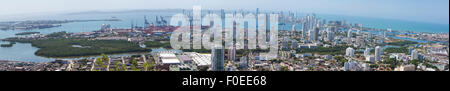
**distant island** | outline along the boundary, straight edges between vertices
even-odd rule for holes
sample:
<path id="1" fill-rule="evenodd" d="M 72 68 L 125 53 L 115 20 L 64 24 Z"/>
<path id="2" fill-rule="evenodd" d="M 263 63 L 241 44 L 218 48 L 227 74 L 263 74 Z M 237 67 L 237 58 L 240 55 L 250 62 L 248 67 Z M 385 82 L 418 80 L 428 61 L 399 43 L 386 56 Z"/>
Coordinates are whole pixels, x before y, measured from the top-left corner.
<path id="1" fill-rule="evenodd" d="M 0 30 L 26 30 L 39 29 L 43 29 L 57 27 L 63 26 L 60 24 L 76 22 L 81 22 L 98 21 L 121 21 L 121 20 L 116 18 L 112 18 L 110 19 L 101 19 L 83 20 L 40 20 L 30 21 L 32 20 L 24 21 L 14 21 L 0 22 Z"/>

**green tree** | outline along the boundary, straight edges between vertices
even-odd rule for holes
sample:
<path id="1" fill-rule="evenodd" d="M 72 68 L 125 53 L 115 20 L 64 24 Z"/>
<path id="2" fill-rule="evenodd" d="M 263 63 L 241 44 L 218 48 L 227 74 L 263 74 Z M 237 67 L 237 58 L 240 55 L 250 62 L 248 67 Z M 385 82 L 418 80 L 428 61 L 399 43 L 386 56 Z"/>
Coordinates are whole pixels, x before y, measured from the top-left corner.
<path id="1" fill-rule="evenodd" d="M 413 60 L 412 59 L 410 63 L 416 65 L 417 66 L 420 62 L 420 60 L 416 59 Z"/>
<path id="2" fill-rule="evenodd" d="M 289 71 L 288 66 L 283 66 L 279 69 L 282 71 Z"/>
<path id="3" fill-rule="evenodd" d="M 395 47 L 388 47 L 390 48 L 386 48 L 384 51 L 384 52 L 391 53 L 408 53 L 408 51 L 407 47 L 393 48 Z"/>
<path id="4" fill-rule="evenodd" d="M 343 65 L 344 63 L 348 61 L 348 60 L 344 58 L 346 57 L 340 56 L 335 56 L 334 58 L 335 60 Z"/>
<path id="5" fill-rule="evenodd" d="M 103 53 L 100 55 L 103 57 L 100 59 L 106 62 L 109 62 L 109 60 L 108 56 L 107 56 Z M 107 68 L 107 65 L 104 65 L 102 62 L 102 66 L 105 68 Z"/>
<path id="6" fill-rule="evenodd" d="M 126 64 L 122 64 L 122 66 L 121 66 L 124 71 L 127 71 L 128 70 Z"/>
<path id="7" fill-rule="evenodd" d="M 370 66 L 370 68 L 378 68 L 380 66 L 376 64 L 372 64 L 368 66 Z"/>
<path id="8" fill-rule="evenodd" d="M 100 68 L 101 70 L 104 66 L 103 62 L 101 58 L 97 58 L 96 60 L 96 64 L 101 67 Z"/>
<path id="9" fill-rule="evenodd" d="M 121 68 L 120 62 L 119 61 L 115 61 L 114 63 L 115 67 L 115 71 L 122 71 Z"/>
<path id="10" fill-rule="evenodd" d="M 133 58 L 132 59 L 132 65 L 131 69 L 134 71 L 140 71 L 137 67 L 138 65 L 137 61 Z"/>
<path id="11" fill-rule="evenodd" d="M 149 65 L 147 61 L 145 61 L 143 65 L 143 69 L 144 71 L 148 71 L 149 69 Z"/>
<path id="12" fill-rule="evenodd" d="M 390 58 L 388 59 L 383 63 L 388 64 L 390 64 L 390 67 L 393 69 L 398 66 L 402 64 L 395 58 Z"/>

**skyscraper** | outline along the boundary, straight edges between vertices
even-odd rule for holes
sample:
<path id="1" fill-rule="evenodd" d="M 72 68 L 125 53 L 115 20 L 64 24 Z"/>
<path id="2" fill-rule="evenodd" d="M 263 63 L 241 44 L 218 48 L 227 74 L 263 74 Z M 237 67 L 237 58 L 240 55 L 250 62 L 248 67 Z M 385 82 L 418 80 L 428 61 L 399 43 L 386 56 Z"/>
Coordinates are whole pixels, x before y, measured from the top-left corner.
<path id="1" fill-rule="evenodd" d="M 371 56 L 370 55 L 370 48 L 366 48 L 364 52 L 364 56 L 367 57 Z"/>
<path id="2" fill-rule="evenodd" d="M 374 36 L 373 35 L 372 33 L 367 33 L 367 38 L 370 39 Z"/>
<path id="3" fill-rule="evenodd" d="M 225 11 L 226 10 L 222 9 L 221 8 L 220 13 L 222 25 L 223 30 L 225 27 L 225 14 L 226 16 Z"/>
<path id="4" fill-rule="evenodd" d="M 388 33 L 392 32 L 392 29 L 388 28 L 386 32 L 385 30 L 383 35 L 385 36 L 383 37 L 389 37 L 389 34 Z"/>
<path id="5" fill-rule="evenodd" d="M 292 28 L 290 29 L 292 29 L 290 33 L 291 38 L 292 37 L 298 35 L 294 32 L 297 32 L 295 23 L 293 26 L 292 24 Z"/>
<path id="6" fill-rule="evenodd" d="M 293 50 L 297 49 L 299 45 L 298 46 L 298 41 L 294 39 L 293 41 L 292 39 L 292 49 L 295 49 Z"/>
<path id="7" fill-rule="evenodd" d="M 349 29 L 347 33 L 347 42 L 348 44 L 352 44 L 352 29 Z"/>
<path id="8" fill-rule="evenodd" d="M 259 14 L 259 8 L 256 9 L 256 14 Z"/>
<path id="9" fill-rule="evenodd" d="M 352 60 L 348 60 L 350 61 L 344 63 L 344 71 L 357 71 L 358 70 L 358 66 L 356 62 Z"/>
<path id="10" fill-rule="evenodd" d="M 356 34 L 357 34 L 358 37 L 361 33 L 361 30 L 357 30 Z"/>
<path id="11" fill-rule="evenodd" d="M 364 45 L 363 38 L 362 40 L 361 36 L 357 36 L 356 39 L 356 43 L 358 47 L 363 47 Z"/>
<path id="12" fill-rule="evenodd" d="M 144 16 L 144 28 L 148 28 L 150 25 L 150 23 L 148 21 L 146 16 Z"/>
<path id="13" fill-rule="evenodd" d="M 354 49 L 350 47 L 346 49 L 346 56 L 353 57 L 354 57 Z"/>
<path id="14" fill-rule="evenodd" d="M 256 19 L 256 29 L 259 29 L 259 23 L 258 25 L 259 20 L 258 22 L 259 18 L 257 17 L 255 17 Z M 260 13 L 260 11 L 258 7 L 256 10 L 256 16 L 258 16 Z"/>
<path id="15" fill-rule="evenodd" d="M 375 61 L 381 61 L 380 54 L 381 56 L 381 47 L 380 46 L 376 46 L 375 51 Z"/>
<path id="16" fill-rule="evenodd" d="M 224 71 L 224 51 L 223 47 L 213 47 L 215 48 L 211 49 L 212 53 L 211 51 L 212 55 L 211 57 L 212 61 L 212 70 L 215 71 Z"/>
<path id="17" fill-rule="evenodd" d="M 411 49 L 410 47 L 408 53 L 411 55 L 414 49 L 412 46 Z"/>
<path id="18" fill-rule="evenodd" d="M 306 24 L 308 23 L 305 22 L 303 23 L 302 24 L 302 31 L 301 29 L 302 33 L 302 38 L 306 39 L 307 37 L 307 27 L 306 29 L 307 25 Z"/>
<path id="19" fill-rule="evenodd" d="M 304 39 L 308 38 L 307 35 L 307 33 L 311 33 L 310 32 L 315 30 L 312 30 L 316 27 L 314 26 L 320 27 L 316 25 L 321 25 L 317 23 L 318 19 L 316 19 L 314 13 L 311 17 L 311 15 L 307 15 L 307 16 L 303 18 L 302 25 L 302 32 L 303 38 L 306 38 Z M 309 39 L 310 37 L 309 41 L 312 41 L 311 36 L 311 34 L 308 35 L 310 35 Z"/>
<path id="20" fill-rule="evenodd" d="M 310 31 L 310 41 L 313 42 L 317 42 L 318 38 L 319 29 L 320 28 L 316 27 L 314 29 Z"/>
<path id="21" fill-rule="evenodd" d="M 228 59 L 232 61 L 235 61 L 236 57 L 235 59 L 236 55 L 236 46 L 233 46 L 229 48 L 228 51 Z"/>
<path id="22" fill-rule="evenodd" d="M 411 58 L 412 60 L 420 58 L 419 57 L 418 51 L 414 49 L 411 54 Z"/>
<path id="23" fill-rule="evenodd" d="M 352 31 L 354 30 L 350 29 L 347 31 L 347 37 L 350 38 L 352 37 Z"/>
<path id="24" fill-rule="evenodd" d="M 289 49 L 289 42 L 288 44 L 289 39 L 286 37 L 284 37 L 282 41 L 282 49 Z"/>
<path id="25" fill-rule="evenodd" d="M 328 30 L 327 33 L 327 38 L 329 42 L 333 42 L 334 40 L 334 32 L 330 30 Z"/>

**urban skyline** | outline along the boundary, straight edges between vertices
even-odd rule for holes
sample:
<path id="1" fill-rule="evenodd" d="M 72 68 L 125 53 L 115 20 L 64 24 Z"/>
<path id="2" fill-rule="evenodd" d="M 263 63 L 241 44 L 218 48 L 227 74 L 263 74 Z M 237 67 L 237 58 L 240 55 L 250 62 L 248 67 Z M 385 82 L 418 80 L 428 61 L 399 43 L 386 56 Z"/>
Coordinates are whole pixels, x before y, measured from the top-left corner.
<path id="1" fill-rule="evenodd" d="M 448 25 L 449 19 L 449 15 L 448 0 L 435 0 L 431 1 L 413 0 L 375 0 L 377 1 L 369 0 L 313 0 L 315 1 L 307 0 L 285 0 L 281 1 L 273 0 L 267 0 L 263 1 L 255 0 L 248 0 L 244 1 L 236 0 L 213 0 L 176 0 L 180 3 L 172 3 L 174 0 L 155 1 L 157 0 L 135 0 L 131 1 L 119 0 L 98 0 L 94 1 L 64 0 L 35 0 L 31 1 L 17 0 L 12 1 L 3 1 L 0 4 L 0 16 L 11 15 L 29 14 L 46 13 L 54 12 L 55 13 L 91 11 L 107 11 L 143 9 L 188 9 L 195 5 L 200 5 L 207 9 L 207 8 L 216 9 L 243 9 L 252 10 L 256 8 L 260 8 L 266 10 L 287 10 L 298 11 L 302 13 L 310 13 L 329 14 L 353 16 L 372 17 L 377 18 L 394 19 L 412 21 L 433 23 L 444 24 Z M 23 4 L 21 7 L 13 6 L 18 4 Z"/>

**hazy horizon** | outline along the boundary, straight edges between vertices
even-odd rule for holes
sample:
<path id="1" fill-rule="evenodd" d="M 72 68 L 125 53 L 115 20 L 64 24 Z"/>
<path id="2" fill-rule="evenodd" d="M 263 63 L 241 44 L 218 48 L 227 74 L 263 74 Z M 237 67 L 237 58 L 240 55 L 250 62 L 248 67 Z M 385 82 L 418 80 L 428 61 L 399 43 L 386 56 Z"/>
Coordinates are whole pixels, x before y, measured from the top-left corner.
<path id="1" fill-rule="evenodd" d="M 218 9 L 237 10 L 241 9 L 252 10 L 259 8 L 263 10 L 292 11 L 302 13 L 312 13 L 337 15 L 354 16 L 401 20 L 430 23 L 443 24 L 449 24 L 449 0 L 313 0 L 252 0 L 173 0 L 166 0 L 162 1 L 158 0 L 97 0 L 33 0 L 17 0 L 9 1 L 0 0 L 0 16 L 15 15 L 45 15 L 45 13 L 70 13 L 92 11 L 113 11 L 136 10 L 163 9 L 191 9 L 193 5 L 200 5 L 205 9 Z M 17 5 L 21 5 L 23 7 L 17 7 Z"/>

